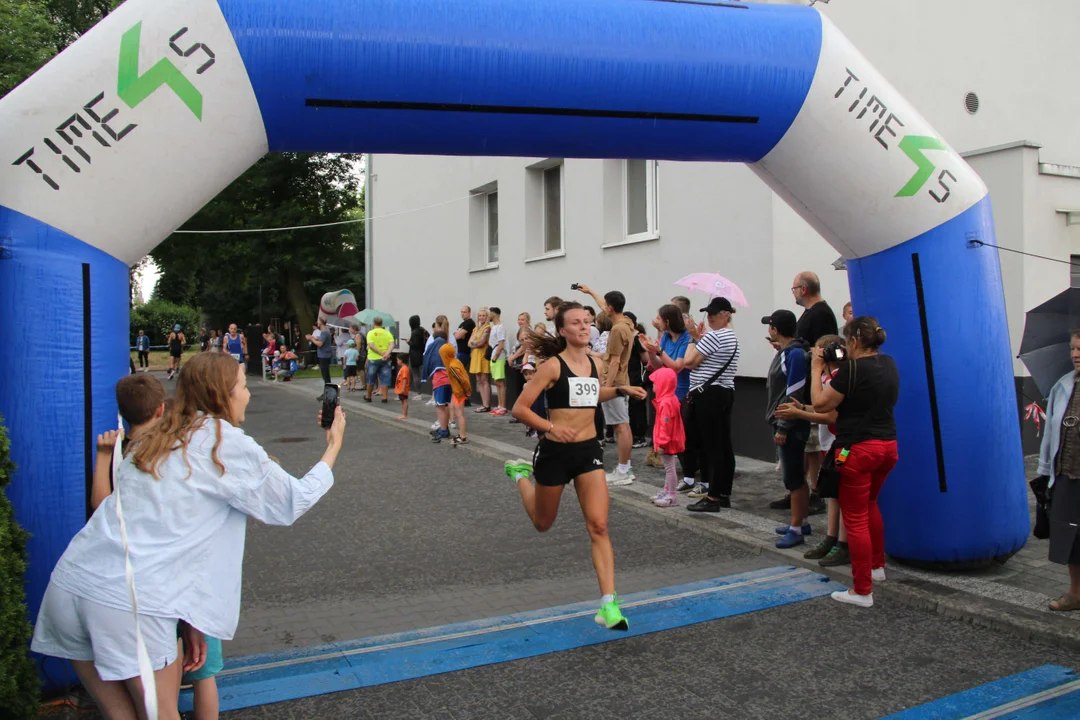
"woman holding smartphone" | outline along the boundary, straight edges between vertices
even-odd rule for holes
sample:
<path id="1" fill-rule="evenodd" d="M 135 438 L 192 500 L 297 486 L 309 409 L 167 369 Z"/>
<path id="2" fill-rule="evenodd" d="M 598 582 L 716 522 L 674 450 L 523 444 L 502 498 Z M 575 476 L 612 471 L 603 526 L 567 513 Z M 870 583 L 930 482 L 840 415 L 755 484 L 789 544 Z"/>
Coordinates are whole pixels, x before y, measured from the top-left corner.
<path id="1" fill-rule="evenodd" d="M 228 354 L 199 353 L 180 372 L 173 409 L 136 441 L 118 469 L 114 490 L 72 540 L 53 571 L 36 624 L 32 650 L 43 654 L 71 660 L 78 676 L 107 718 L 141 718 L 144 702 L 132 609 L 125 572 L 126 556 L 130 557 L 136 580 L 139 620 L 155 679 L 160 718 L 178 720 L 177 703 L 181 672 L 199 669 L 198 649 L 206 646 L 202 634 L 225 640 L 233 638 L 239 616 L 241 577 L 247 516 L 271 525 L 291 525 L 327 492 L 334 482 L 332 468 L 341 447 L 346 420 L 339 407 L 326 434 L 327 447 L 320 461 L 301 479 L 290 476 L 241 428 L 250 396 L 243 367 Z M 192 656 L 180 661 L 177 644 L 177 626 L 183 628 Z M 128 551 L 123 548 L 117 506 L 122 499 Z"/>
<path id="2" fill-rule="evenodd" d="M 555 317 L 555 336 L 533 332 L 529 341 L 545 359 L 512 408 L 514 417 L 544 435 L 537 446 L 532 464 L 519 460 L 506 463 L 506 472 L 516 482 L 526 511 L 538 532 L 548 531 L 555 521 L 564 487 L 572 481 L 582 509 L 591 542 L 592 559 L 602 593 L 601 606 L 594 620 L 609 629 L 627 630 L 629 625 L 619 608 L 615 590 L 613 549 L 607 530 L 609 498 L 603 462 L 603 446 L 596 427 L 604 421 L 598 412 L 601 403 L 619 396 L 646 397 L 643 387 L 601 387 L 596 365 L 589 356 L 590 328 L 587 311 L 578 302 L 560 304 Z M 545 394 L 548 417 L 539 416 L 531 408 L 541 393 Z M 536 485 L 529 482 L 530 474 Z"/>

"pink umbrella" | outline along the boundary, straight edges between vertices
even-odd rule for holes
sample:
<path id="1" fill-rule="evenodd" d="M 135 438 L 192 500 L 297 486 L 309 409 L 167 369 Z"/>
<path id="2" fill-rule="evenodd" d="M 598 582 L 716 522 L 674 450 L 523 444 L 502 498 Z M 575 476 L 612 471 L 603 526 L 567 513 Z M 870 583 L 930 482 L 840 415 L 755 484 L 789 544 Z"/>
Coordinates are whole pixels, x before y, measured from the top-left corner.
<path id="1" fill-rule="evenodd" d="M 724 297 L 734 304 L 744 307 L 749 307 L 744 295 L 738 286 L 718 273 L 692 273 L 675 282 L 675 285 L 684 287 L 692 291 L 701 291 L 707 293 L 711 298 Z"/>

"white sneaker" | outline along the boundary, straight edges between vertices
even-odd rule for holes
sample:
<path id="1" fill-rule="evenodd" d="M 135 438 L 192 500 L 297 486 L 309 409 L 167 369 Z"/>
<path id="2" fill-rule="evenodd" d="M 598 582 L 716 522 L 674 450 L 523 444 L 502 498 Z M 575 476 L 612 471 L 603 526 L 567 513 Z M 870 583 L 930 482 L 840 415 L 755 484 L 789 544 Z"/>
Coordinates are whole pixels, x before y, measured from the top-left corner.
<path id="1" fill-rule="evenodd" d="M 607 484 L 611 486 L 625 486 L 631 484 L 636 479 L 632 472 L 624 473 L 617 470 L 606 476 Z"/>
<path id="2" fill-rule="evenodd" d="M 431 429 L 433 430 L 437 430 L 441 427 L 438 421 L 436 421 L 432 424 Z"/>
<path id="3" fill-rule="evenodd" d="M 436 403 L 434 398 L 433 398 L 425 403 L 427 404 L 425 405 L 434 406 Z"/>
<path id="4" fill-rule="evenodd" d="M 872 569 L 872 581 L 877 582 L 886 581 L 885 567 Z"/>
<path id="5" fill-rule="evenodd" d="M 840 602 L 854 605 L 859 607 L 868 608 L 873 607 L 873 597 L 872 593 L 865 595 L 856 594 L 852 591 L 838 591 L 831 594 L 832 599 Z"/>

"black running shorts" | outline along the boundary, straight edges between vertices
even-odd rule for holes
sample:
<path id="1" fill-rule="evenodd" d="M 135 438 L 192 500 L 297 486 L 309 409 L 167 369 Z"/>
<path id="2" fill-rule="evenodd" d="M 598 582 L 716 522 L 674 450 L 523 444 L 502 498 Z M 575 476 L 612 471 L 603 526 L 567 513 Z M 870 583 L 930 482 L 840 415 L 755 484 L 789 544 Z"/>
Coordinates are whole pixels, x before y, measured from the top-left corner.
<path id="1" fill-rule="evenodd" d="M 603 471 L 603 446 L 598 437 L 577 443 L 558 443 L 545 438 L 539 441 L 533 456 L 533 477 L 537 484 L 548 486 L 565 485 L 581 475 L 598 470 Z"/>

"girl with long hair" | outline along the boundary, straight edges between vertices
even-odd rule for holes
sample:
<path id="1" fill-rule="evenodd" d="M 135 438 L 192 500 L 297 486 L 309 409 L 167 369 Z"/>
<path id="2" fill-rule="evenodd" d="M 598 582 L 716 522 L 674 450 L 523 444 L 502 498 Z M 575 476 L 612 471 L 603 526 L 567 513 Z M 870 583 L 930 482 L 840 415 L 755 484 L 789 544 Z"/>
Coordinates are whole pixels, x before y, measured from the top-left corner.
<path id="1" fill-rule="evenodd" d="M 542 332 L 532 333 L 528 341 L 544 360 L 515 403 L 513 416 L 529 427 L 545 434 L 537 446 L 532 464 L 519 460 L 507 462 L 505 471 L 516 483 L 526 511 L 535 528 L 542 533 L 554 524 L 564 486 L 573 481 L 591 541 L 592 557 L 602 596 L 595 622 L 611 629 L 627 630 L 630 625 L 620 610 L 615 590 L 613 550 L 607 529 L 609 497 L 603 462 L 603 447 L 597 432 L 599 404 L 619 396 L 646 397 L 643 387 L 601 387 L 596 365 L 589 356 L 590 328 L 587 311 L 577 302 L 560 304 L 555 317 L 555 336 Z M 540 416 L 531 409 L 541 392 L 546 396 L 547 417 Z"/>
<path id="2" fill-rule="evenodd" d="M 55 567 L 38 616 L 32 648 L 38 653 L 71 660 L 78 676 L 107 718 L 131 720 L 143 716 L 144 699 L 137 657 L 133 612 L 128 593 L 117 506 L 122 498 L 128 548 L 137 590 L 139 621 L 155 677 L 160 718 L 178 720 L 177 703 L 181 672 L 197 670 L 202 664 L 203 634 L 226 640 L 233 638 L 240 611 L 241 574 L 247 516 L 272 525 L 291 525 L 327 492 L 334 482 L 332 468 L 342 444 L 346 418 L 339 407 L 326 434 L 327 447 L 320 461 L 302 478 L 294 478 L 274 462 L 260 446 L 240 429 L 250 397 L 243 366 L 228 354 L 200 353 L 185 364 L 179 375 L 174 403 L 163 419 L 133 441 L 132 452 L 123 459 L 115 478 L 115 488 L 69 545 Z M 184 632 L 188 657 L 178 658 L 177 626 Z"/>

